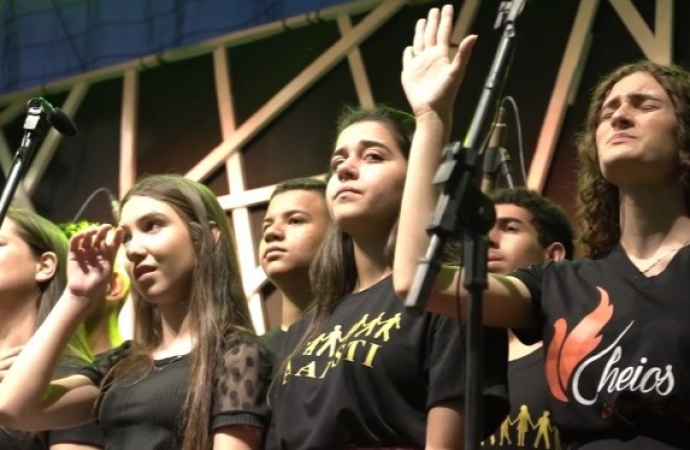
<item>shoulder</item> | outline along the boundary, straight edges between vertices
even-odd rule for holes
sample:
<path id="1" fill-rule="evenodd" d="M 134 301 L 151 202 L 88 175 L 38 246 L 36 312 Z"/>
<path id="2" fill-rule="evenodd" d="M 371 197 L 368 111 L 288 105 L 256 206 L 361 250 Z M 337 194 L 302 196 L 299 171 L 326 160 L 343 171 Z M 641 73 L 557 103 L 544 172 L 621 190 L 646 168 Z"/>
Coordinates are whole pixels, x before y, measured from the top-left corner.
<path id="1" fill-rule="evenodd" d="M 266 367 L 270 367 L 270 353 L 262 338 L 248 331 L 236 331 L 227 336 L 223 344 L 221 362 L 218 367 L 222 375 L 227 375 L 227 371 L 233 371 L 251 369 L 255 369 L 262 373 Z"/>

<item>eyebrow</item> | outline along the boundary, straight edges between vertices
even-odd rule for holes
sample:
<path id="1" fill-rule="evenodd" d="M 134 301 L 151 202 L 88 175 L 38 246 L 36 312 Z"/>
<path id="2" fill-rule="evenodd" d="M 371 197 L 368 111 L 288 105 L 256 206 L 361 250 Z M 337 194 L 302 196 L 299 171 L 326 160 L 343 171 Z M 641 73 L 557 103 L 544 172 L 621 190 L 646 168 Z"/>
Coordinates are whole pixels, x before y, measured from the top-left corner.
<path id="1" fill-rule="evenodd" d="M 525 222 L 517 217 L 506 216 L 504 217 L 500 217 L 496 219 L 496 224 L 505 224 L 511 222 L 516 222 L 522 224 L 526 223 Z"/>
<path id="2" fill-rule="evenodd" d="M 297 214 L 303 214 L 311 218 L 311 214 L 304 210 L 300 209 L 292 209 L 270 216 L 266 216 L 266 217 L 263 222 L 264 224 L 268 222 L 272 222 L 273 221 L 273 217 L 278 216 L 283 216 L 283 217 L 287 216 L 291 216 Z"/>
<path id="3" fill-rule="evenodd" d="M 385 150 L 390 153 L 392 151 L 385 144 L 379 141 L 363 139 L 363 140 L 358 141 L 358 146 L 362 147 L 365 149 L 373 147 L 379 147 Z M 340 147 L 333 152 L 332 157 L 339 156 L 346 152 L 346 147 Z"/>
<path id="4" fill-rule="evenodd" d="M 151 212 L 138 217 L 135 221 L 135 223 L 139 223 L 146 220 L 153 219 L 167 219 L 167 215 L 166 217 L 163 213 L 157 212 Z M 124 229 L 128 229 L 130 228 L 126 225 L 120 222 L 119 226 Z"/>
<path id="5" fill-rule="evenodd" d="M 649 94 L 639 93 L 630 93 L 623 96 L 633 103 L 640 103 L 646 100 L 651 100 L 659 102 L 663 100 L 660 98 Z M 603 104 L 601 108 L 602 111 L 611 108 L 615 104 L 620 104 L 621 100 L 621 96 L 617 96 L 610 99 Z"/>

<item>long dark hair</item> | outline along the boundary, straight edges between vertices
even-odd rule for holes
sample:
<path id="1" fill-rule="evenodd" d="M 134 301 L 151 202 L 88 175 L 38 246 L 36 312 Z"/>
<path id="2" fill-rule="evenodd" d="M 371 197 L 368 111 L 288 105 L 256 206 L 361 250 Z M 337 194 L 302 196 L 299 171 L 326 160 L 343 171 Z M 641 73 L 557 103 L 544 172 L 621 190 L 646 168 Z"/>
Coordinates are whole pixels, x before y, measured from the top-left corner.
<path id="1" fill-rule="evenodd" d="M 35 330 L 41 325 L 57 302 L 65 288 L 67 279 L 66 270 L 67 256 L 69 244 L 67 237 L 56 224 L 34 212 L 16 207 L 10 207 L 7 213 L 7 217 L 12 223 L 17 234 L 29 247 L 34 255 L 38 257 L 48 252 L 55 253 L 57 261 L 57 271 L 51 279 L 38 284 L 39 295 L 36 299 L 36 319 Z M 78 357 L 86 362 L 90 362 L 92 358 L 84 328 L 80 326 L 71 339 L 68 346 L 67 354 Z"/>
<path id="2" fill-rule="evenodd" d="M 211 420 L 216 367 L 223 359 L 227 338 L 234 333 L 254 332 L 246 299 L 243 292 L 238 264 L 225 214 L 213 192 L 204 185 L 177 175 L 155 175 L 140 180 L 122 200 L 124 206 L 132 196 L 148 197 L 164 202 L 172 207 L 187 225 L 196 255 L 189 305 L 190 324 L 194 339 L 194 347 L 191 353 L 191 376 L 188 383 L 183 416 L 183 450 L 211 449 L 212 445 Z M 161 343 L 162 337 L 161 319 L 156 305 L 143 300 L 135 288 L 131 292 L 134 308 L 135 321 L 132 356 L 117 364 L 108 378 L 117 377 L 143 364 L 150 369 L 153 363 L 149 354 Z M 213 229 L 220 231 L 220 240 L 214 237 Z"/>
<path id="3" fill-rule="evenodd" d="M 353 239 L 332 221 L 310 268 L 310 277 L 314 298 L 314 319 L 302 342 L 304 342 L 314 335 L 328 318 L 342 298 L 354 290 L 357 280 L 357 269 L 355 263 Z M 372 109 L 345 107 L 338 120 L 336 130 L 336 137 L 346 128 L 356 123 L 368 121 L 377 122 L 387 127 L 394 137 L 399 149 L 405 158 L 408 158 L 415 127 L 414 116 L 384 105 L 380 105 Z M 393 260 L 396 225 L 391 231 L 386 251 L 386 255 L 391 265 Z"/>
<path id="4" fill-rule="evenodd" d="M 596 131 L 599 125 L 602 104 L 614 85 L 623 78 L 637 72 L 649 73 L 666 91 L 673 103 L 678 124 L 677 140 L 679 147 L 680 181 L 685 193 L 686 209 L 690 211 L 690 112 L 690 72 L 678 66 L 657 64 L 649 61 L 642 61 L 620 67 L 602 79 L 593 92 L 584 128 L 576 140 L 579 158 L 578 173 L 578 186 L 579 190 L 577 218 L 581 233 L 580 243 L 585 255 L 592 258 L 600 258 L 608 255 L 620 239 L 620 224 L 619 191 L 617 187 L 606 180 L 601 172 L 596 144 Z"/>

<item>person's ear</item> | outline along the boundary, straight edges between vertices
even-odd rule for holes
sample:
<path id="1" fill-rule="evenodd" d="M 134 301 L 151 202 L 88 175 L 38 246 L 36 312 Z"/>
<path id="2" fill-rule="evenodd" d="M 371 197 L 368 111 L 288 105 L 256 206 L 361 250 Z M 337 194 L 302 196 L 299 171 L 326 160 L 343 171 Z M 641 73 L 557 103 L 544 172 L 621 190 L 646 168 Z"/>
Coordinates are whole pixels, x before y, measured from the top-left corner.
<path id="1" fill-rule="evenodd" d="M 558 242 L 554 242 L 548 246 L 545 250 L 546 255 L 547 259 L 552 260 L 557 262 L 565 260 L 566 256 L 566 252 L 565 248 L 562 243 Z"/>
<path id="2" fill-rule="evenodd" d="M 59 262 L 56 253 L 48 251 L 40 255 L 37 262 L 35 278 L 37 283 L 43 283 L 51 280 L 57 274 Z"/>
<path id="3" fill-rule="evenodd" d="M 221 237 L 221 231 L 218 225 L 215 221 L 209 221 L 209 224 L 211 228 L 211 231 L 213 235 L 214 243 L 217 243 L 216 244 L 220 241 Z"/>
<path id="4" fill-rule="evenodd" d="M 109 282 L 107 287 L 105 299 L 108 301 L 116 302 L 120 301 L 124 298 L 127 293 L 129 285 L 129 280 L 127 279 L 127 275 L 118 270 L 114 270 L 112 274 Z"/>

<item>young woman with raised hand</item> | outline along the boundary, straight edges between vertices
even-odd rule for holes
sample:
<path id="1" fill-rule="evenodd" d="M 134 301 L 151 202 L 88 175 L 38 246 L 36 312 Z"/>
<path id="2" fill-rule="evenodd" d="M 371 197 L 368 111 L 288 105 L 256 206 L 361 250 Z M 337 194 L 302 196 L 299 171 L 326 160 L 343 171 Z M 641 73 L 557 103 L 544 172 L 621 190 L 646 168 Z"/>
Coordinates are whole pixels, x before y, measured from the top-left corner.
<path id="1" fill-rule="evenodd" d="M 436 90 L 457 89 L 474 39 L 466 38 L 453 58 L 453 73 L 439 73 L 418 68 L 420 77 L 408 78 L 409 65 L 405 67 L 406 89 L 416 117 L 387 108 L 346 110 L 339 121 L 326 194 L 332 220 L 324 242 L 313 263 L 311 276 L 316 304 L 315 310 L 294 324 L 287 333 L 285 349 L 292 350 L 273 382 L 270 397 L 273 417 L 267 440 L 267 449 L 425 448 L 463 448 L 463 401 L 465 396 L 463 330 L 458 321 L 429 314 L 418 316 L 407 313 L 395 295 L 391 278 L 395 232 L 408 168 L 414 163 L 407 156 L 420 135 L 425 140 L 437 130 L 427 128 L 422 106 Z M 484 392 L 486 433 L 490 433 L 507 414 L 507 403 L 505 399 L 507 337 L 503 330 L 487 334 L 486 384 Z M 449 33 L 453 11 L 447 9 L 441 19 L 438 9 L 433 9 L 428 18 Z"/>

